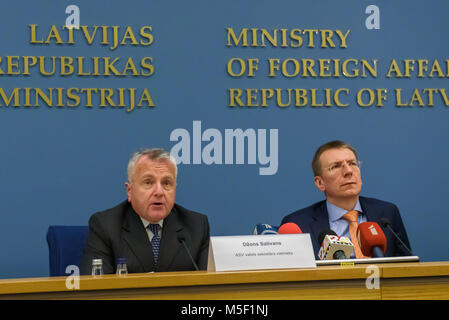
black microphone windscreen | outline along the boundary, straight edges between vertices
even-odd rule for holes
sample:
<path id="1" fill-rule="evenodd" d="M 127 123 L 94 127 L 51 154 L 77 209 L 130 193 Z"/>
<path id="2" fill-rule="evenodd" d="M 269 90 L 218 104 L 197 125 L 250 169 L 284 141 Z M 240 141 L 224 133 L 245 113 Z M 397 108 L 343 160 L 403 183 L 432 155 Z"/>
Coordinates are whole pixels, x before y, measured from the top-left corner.
<path id="1" fill-rule="evenodd" d="M 183 233 L 181 232 L 182 233 L 177 233 L 177 239 L 180 243 L 181 242 L 185 241 L 185 237 Z"/>
<path id="2" fill-rule="evenodd" d="M 331 229 L 327 229 L 329 230 L 326 230 L 320 233 L 318 237 L 318 242 L 320 246 L 323 242 L 326 235 L 333 235 L 337 236 L 336 232 Z"/>
<path id="3" fill-rule="evenodd" d="M 381 224 L 383 227 L 387 227 L 387 226 L 391 225 L 391 224 L 388 218 L 382 217 L 380 220 Z"/>

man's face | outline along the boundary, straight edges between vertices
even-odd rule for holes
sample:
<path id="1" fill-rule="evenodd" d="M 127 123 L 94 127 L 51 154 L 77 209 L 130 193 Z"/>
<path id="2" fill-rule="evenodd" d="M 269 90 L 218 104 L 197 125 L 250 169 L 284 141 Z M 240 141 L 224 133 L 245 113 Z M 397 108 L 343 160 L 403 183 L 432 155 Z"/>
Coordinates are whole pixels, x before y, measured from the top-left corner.
<path id="1" fill-rule="evenodd" d="M 325 192 L 326 197 L 331 203 L 335 203 L 340 200 L 358 197 L 362 185 L 360 168 L 359 168 L 355 154 L 350 149 L 344 148 L 328 149 L 320 155 L 321 175 L 315 177 L 315 183 L 318 189 Z"/>
<path id="2" fill-rule="evenodd" d="M 175 166 L 168 160 L 159 160 L 153 161 L 144 155 L 137 161 L 131 181 L 125 183 L 128 200 L 131 204 L 134 210 L 143 218 L 152 223 L 156 223 L 168 216 L 173 207 L 175 202 L 176 186 Z"/>

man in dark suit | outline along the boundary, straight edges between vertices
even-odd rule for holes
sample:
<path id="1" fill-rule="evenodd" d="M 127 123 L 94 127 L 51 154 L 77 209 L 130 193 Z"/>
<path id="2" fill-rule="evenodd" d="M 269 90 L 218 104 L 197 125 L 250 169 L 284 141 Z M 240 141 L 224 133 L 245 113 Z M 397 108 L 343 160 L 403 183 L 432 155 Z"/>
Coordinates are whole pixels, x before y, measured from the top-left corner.
<path id="1" fill-rule="evenodd" d="M 114 273 L 116 269 L 116 259 L 126 257 L 128 272 L 176 271 L 202 269 L 206 269 L 207 265 L 209 240 L 209 225 L 207 216 L 186 209 L 175 203 L 177 169 L 175 161 L 168 152 L 162 149 L 147 149 L 135 153 L 131 158 L 128 165 L 128 180 L 125 184 L 128 199 L 113 208 L 93 214 L 89 221 L 89 231 L 86 245 L 81 265 L 81 274 L 91 274 L 92 259 L 102 259 L 104 273 Z M 189 256 L 189 250 L 194 261 Z"/>
<path id="2" fill-rule="evenodd" d="M 345 142 L 339 141 L 331 141 L 319 147 L 315 154 L 312 164 L 314 175 L 314 181 L 317 188 L 324 193 L 326 199 L 310 206 L 292 213 L 284 217 L 281 224 L 292 222 L 297 224 L 301 229 L 303 233 L 310 233 L 316 259 L 321 245 L 318 241 L 319 234 L 332 228 L 338 235 L 350 238 L 348 213 L 356 211 L 357 224 L 368 221 L 376 222 L 381 225 L 380 220 L 385 217 L 391 222 L 391 226 L 408 248 L 410 247 L 406 231 L 398 209 L 394 204 L 376 199 L 359 196 L 362 185 L 360 165 L 355 149 Z M 384 256 L 401 256 L 410 255 L 407 249 L 394 236 L 388 229 L 383 229 L 387 240 L 387 248 Z"/>

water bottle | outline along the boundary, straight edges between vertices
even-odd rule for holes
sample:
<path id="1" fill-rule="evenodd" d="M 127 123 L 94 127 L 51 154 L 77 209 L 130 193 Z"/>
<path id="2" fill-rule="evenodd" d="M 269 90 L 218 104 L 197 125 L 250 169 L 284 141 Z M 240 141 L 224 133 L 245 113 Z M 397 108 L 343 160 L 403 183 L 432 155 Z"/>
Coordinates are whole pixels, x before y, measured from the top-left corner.
<path id="1" fill-rule="evenodd" d="M 127 267 L 127 263 L 126 258 L 118 258 L 117 261 L 116 274 L 119 276 L 123 276 L 127 274 L 128 272 Z"/>
<path id="2" fill-rule="evenodd" d="M 92 276 L 95 277 L 100 277 L 102 274 L 103 276 L 103 268 L 102 259 L 93 259 L 92 262 Z"/>

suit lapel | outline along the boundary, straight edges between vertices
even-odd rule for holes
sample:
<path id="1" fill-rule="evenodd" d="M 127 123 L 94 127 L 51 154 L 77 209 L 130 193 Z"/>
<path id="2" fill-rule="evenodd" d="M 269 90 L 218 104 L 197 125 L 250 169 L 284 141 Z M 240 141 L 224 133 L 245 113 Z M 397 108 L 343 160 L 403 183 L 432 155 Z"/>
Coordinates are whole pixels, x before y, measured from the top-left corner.
<path id="1" fill-rule="evenodd" d="M 321 243 L 318 243 L 318 237 L 320 233 L 329 229 L 330 229 L 329 222 L 329 216 L 327 210 L 326 201 L 321 201 L 323 202 L 318 203 L 317 207 L 315 207 L 314 212 L 312 215 L 312 219 L 315 221 L 311 224 L 311 232 L 312 242 L 316 244 L 318 248 L 321 246 Z"/>
<path id="2" fill-rule="evenodd" d="M 123 231 L 123 239 L 127 244 L 130 250 L 134 255 L 139 262 L 141 266 L 143 272 L 148 272 L 153 271 L 153 254 L 151 248 L 151 244 L 144 226 L 140 218 L 137 213 L 135 213 L 131 206 L 127 213 L 126 217 L 122 226 Z"/>
<path id="3" fill-rule="evenodd" d="M 380 224 L 380 218 L 377 211 L 368 206 L 367 205 L 363 197 L 359 197 L 360 204 L 362 208 L 363 212 L 363 213 L 366 217 L 367 221 L 371 221 Z"/>
<path id="4" fill-rule="evenodd" d="M 174 206 L 171 212 L 164 220 L 162 231 L 161 243 L 160 248 L 159 259 L 158 263 L 157 270 L 169 270 L 169 269 L 178 253 L 181 248 L 181 245 L 178 240 L 178 234 L 183 228 L 179 221 L 177 212 Z"/>

